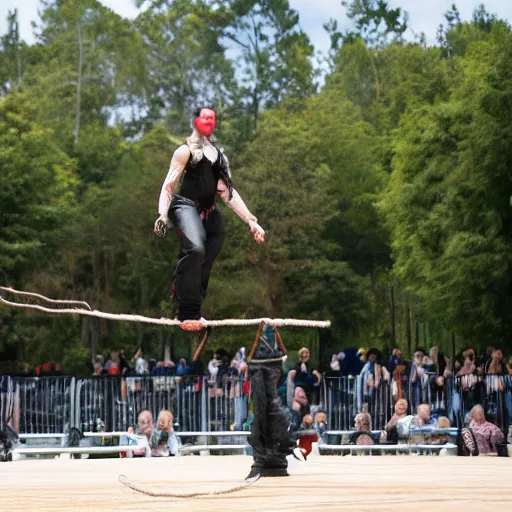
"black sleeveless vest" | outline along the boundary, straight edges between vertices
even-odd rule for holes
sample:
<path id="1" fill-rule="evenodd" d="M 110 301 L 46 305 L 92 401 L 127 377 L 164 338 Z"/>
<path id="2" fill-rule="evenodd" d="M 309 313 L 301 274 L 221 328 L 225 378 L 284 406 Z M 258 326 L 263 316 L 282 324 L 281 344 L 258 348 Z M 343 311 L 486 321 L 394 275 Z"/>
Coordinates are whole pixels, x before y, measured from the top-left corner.
<path id="1" fill-rule="evenodd" d="M 217 192 L 217 184 L 219 179 L 228 180 L 227 186 L 232 189 L 231 182 L 227 173 L 227 166 L 220 150 L 216 147 L 218 155 L 214 164 L 203 154 L 203 158 L 198 162 L 193 165 L 191 156 L 185 168 L 180 190 L 179 195 L 195 202 L 200 211 L 208 209 L 214 205 Z"/>

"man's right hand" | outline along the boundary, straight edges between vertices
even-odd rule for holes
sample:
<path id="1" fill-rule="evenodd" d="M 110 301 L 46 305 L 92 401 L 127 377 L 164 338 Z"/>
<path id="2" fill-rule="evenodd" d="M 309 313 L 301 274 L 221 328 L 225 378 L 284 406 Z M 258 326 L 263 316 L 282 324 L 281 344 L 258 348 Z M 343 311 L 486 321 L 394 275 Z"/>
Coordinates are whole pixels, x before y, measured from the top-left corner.
<path id="1" fill-rule="evenodd" d="M 168 217 L 161 215 L 156 221 L 154 227 L 154 234 L 160 237 L 165 237 L 167 234 L 168 227 L 170 227 L 170 223 Z"/>

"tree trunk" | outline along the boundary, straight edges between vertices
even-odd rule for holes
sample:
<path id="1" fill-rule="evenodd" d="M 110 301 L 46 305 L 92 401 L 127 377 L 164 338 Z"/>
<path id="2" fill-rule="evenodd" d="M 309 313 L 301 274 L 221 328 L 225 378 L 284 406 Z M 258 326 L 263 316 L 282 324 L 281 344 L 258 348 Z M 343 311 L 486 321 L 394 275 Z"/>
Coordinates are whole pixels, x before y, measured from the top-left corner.
<path id="1" fill-rule="evenodd" d="M 408 299 L 407 298 L 406 309 L 406 331 L 407 343 L 408 353 L 412 355 L 412 335 L 411 314 L 411 309 L 410 304 Z"/>
<path id="2" fill-rule="evenodd" d="M 83 56 L 83 48 L 81 30 L 80 21 L 77 25 L 79 52 L 78 77 L 77 87 L 76 106 L 76 113 L 74 133 L 74 144 L 76 145 L 79 140 L 80 121 L 81 101 L 81 92 L 82 78 Z"/>
<path id="3" fill-rule="evenodd" d="M 391 340 L 392 348 L 396 348 L 396 315 L 395 304 L 394 287 L 395 286 L 391 285 L 390 290 L 391 312 Z"/>

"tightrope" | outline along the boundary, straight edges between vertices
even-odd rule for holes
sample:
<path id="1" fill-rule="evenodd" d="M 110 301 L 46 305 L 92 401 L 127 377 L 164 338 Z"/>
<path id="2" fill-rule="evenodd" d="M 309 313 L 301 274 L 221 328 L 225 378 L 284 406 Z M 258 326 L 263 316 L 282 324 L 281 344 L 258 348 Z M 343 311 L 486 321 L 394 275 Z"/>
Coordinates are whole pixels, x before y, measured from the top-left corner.
<path id="1" fill-rule="evenodd" d="M 85 302 L 77 301 L 73 301 L 53 300 L 38 294 L 32 294 L 28 292 L 21 292 L 10 288 L 0 287 L 0 289 L 14 294 L 37 297 L 43 300 L 57 304 L 81 304 L 85 305 L 90 309 L 68 308 L 50 308 L 36 304 L 21 303 L 9 301 L 0 295 L 0 303 L 10 307 L 24 309 L 31 309 L 50 314 L 64 314 L 88 316 L 102 318 L 109 320 L 134 322 L 170 326 L 179 326 L 183 323 L 176 319 L 172 319 L 163 317 L 159 318 L 128 314 L 116 314 L 95 310 L 91 310 L 89 305 Z M 290 326 L 295 327 L 318 328 L 328 328 L 332 325 L 330 321 L 318 321 L 312 320 L 290 319 L 254 318 L 256 319 L 246 319 L 200 320 L 201 324 L 204 328 L 209 327 L 225 327 L 248 326 L 258 325 L 262 322 L 274 327 Z"/>

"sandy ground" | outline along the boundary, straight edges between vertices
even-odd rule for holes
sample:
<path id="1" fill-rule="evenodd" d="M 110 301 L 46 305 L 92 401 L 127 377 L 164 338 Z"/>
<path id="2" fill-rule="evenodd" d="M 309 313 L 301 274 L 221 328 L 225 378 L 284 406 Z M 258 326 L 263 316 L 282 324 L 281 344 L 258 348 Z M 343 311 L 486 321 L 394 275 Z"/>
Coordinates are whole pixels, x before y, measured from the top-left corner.
<path id="1" fill-rule="evenodd" d="M 304 463 L 294 462 L 289 477 L 261 479 L 250 487 L 227 495 L 190 499 L 152 498 L 125 487 L 117 480 L 120 473 L 154 491 L 187 492 L 224 489 L 235 485 L 247 475 L 252 459 L 245 456 L 190 456 L 189 457 L 158 459 L 52 460 L 21 461 L 0 464 L 0 512 L 32 511 L 36 512 L 135 511 L 269 511 L 344 510 L 363 511 L 387 510 L 404 511 L 503 511 L 512 510 L 512 459 L 488 457 L 465 458 L 449 457 L 387 456 L 317 457 Z"/>

